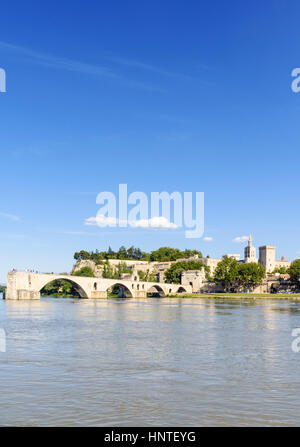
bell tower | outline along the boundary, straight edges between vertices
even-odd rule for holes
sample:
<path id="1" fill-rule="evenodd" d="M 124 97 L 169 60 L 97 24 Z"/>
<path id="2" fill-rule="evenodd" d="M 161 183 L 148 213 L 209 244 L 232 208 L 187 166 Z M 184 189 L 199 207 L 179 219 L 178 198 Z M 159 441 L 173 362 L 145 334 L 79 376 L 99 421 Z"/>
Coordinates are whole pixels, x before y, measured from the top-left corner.
<path id="1" fill-rule="evenodd" d="M 245 247 L 244 252 L 244 260 L 246 263 L 253 262 L 257 263 L 258 261 L 258 260 L 256 256 L 256 249 L 253 245 L 252 238 L 251 234 L 249 234 L 248 246 Z"/>

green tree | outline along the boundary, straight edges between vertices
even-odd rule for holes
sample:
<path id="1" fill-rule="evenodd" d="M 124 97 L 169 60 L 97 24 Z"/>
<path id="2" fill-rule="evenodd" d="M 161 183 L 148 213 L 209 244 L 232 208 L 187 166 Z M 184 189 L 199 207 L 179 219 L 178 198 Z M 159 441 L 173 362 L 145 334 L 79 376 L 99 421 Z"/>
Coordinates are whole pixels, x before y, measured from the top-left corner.
<path id="1" fill-rule="evenodd" d="M 127 266 L 125 262 L 120 263 L 115 267 L 110 264 L 108 260 L 105 262 L 102 274 L 103 279 L 104 278 L 115 279 L 119 279 L 121 274 L 127 273 L 131 273 L 132 269 L 131 268 Z"/>
<path id="2" fill-rule="evenodd" d="M 173 264 L 171 266 L 165 273 L 164 275 L 166 282 L 171 283 L 179 284 L 181 281 L 181 276 L 182 272 L 190 270 L 201 270 L 203 267 L 208 275 L 209 271 L 209 268 L 204 264 L 200 261 L 196 261 L 192 260 L 193 261 L 180 261 Z"/>
<path id="3" fill-rule="evenodd" d="M 127 251 L 125 246 L 121 246 L 119 249 L 119 250 L 117 254 L 117 259 L 127 259 Z"/>
<path id="4" fill-rule="evenodd" d="M 155 274 L 154 273 L 150 273 L 148 269 L 146 272 L 139 270 L 138 272 L 139 280 L 145 282 L 157 282 L 157 278 Z"/>
<path id="5" fill-rule="evenodd" d="M 275 273 L 284 274 L 288 273 L 288 268 L 283 266 L 279 267 L 276 267 L 273 271 L 272 273 L 275 274 Z"/>
<path id="6" fill-rule="evenodd" d="M 103 271 L 102 273 L 102 277 L 104 278 L 108 278 L 113 279 L 114 275 L 114 270 L 112 266 L 110 265 L 108 260 L 107 260 L 104 265 Z"/>
<path id="7" fill-rule="evenodd" d="M 41 290 L 41 294 L 42 296 L 75 297 L 79 297 L 79 294 L 70 282 L 66 280 L 54 280 L 44 286 L 45 287 Z"/>
<path id="8" fill-rule="evenodd" d="M 297 259 L 292 262 L 288 271 L 289 275 L 290 273 L 290 278 L 292 282 L 296 283 L 300 283 L 300 259 Z"/>
<path id="9" fill-rule="evenodd" d="M 261 264 L 257 263 L 242 263 L 238 265 L 238 274 L 237 283 L 238 287 L 244 289 L 251 290 L 260 284 L 261 284 L 266 275 L 265 268 Z"/>
<path id="10" fill-rule="evenodd" d="M 125 262 L 121 262 L 123 263 L 119 263 L 116 268 L 117 277 L 118 279 L 120 275 L 126 273 L 131 273 L 132 271 L 132 269 L 131 268 L 127 266 Z"/>
<path id="11" fill-rule="evenodd" d="M 224 289 L 228 291 L 235 285 L 238 279 L 238 268 L 239 264 L 236 259 L 230 258 L 224 258 L 218 263 L 213 276 L 213 281 L 217 284 L 221 284 Z"/>
<path id="12" fill-rule="evenodd" d="M 138 260 L 150 262 L 151 254 L 146 252 L 141 252 L 141 257 L 137 259 L 140 259 Z"/>
<path id="13" fill-rule="evenodd" d="M 74 257 L 74 259 L 78 261 L 82 260 L 86 260 L 90 259 L 90 253 L 84 250 L 79 251 L 81 252 L 75 252 Z"/>
<path id="14" fill-rule="evenodd" d="M 176 248 L 168 247 L 160 247 L 159 249 L 151 252 L 150 260 L 159 262 L 174 261 L 181 258 L 187 258 L 194 255 L 194 254 L 198 254 L 200 258 L 203 254 L 199 251 L 195 250 L 188 250 L 182 251 Z"/>
<path id="15" fill-rule="evenodd" d="M 87 266 L 85 266 L 73 273 L 74 276 L 92 277 L 94 277 L 95 276 L 93 271 L 91 267 Z"/>
<path id="16" fill-rule="evenodd" d="M 84 260 L 91 260 L 98 265 L 104 264 L 104 261 L 108 259 L 132 260 L 155 261 L 159 262 L 166 261 L 175 261 L 180 258 L 185 259 L 195 255 L 202 257 L 202 253 L 197 250 L 187 249 L 183 251 L 175 248 L 167 247 L 162 247 L 149 253 L 141 251 L 141 249 L 131 246 L 127 250 L 125 246 L 121 246 L 117 252 L 113 251 L 110 246 L 107 251 L 99 251 L 98 249 L 89 252 L 85 250 L 83 250 L 74 253 L 74 257 L 77 262 Z"/>
<path id="17" fill-rule="evenodd" d="M 116 253 L 112 250 L 110 246 L 109 247 L 107 253 L 107 259 L 115 259 L 116 255 Z"/>
<path id="18" fill-rule="evenodd" d="M 197 250 L 185 249 L 183 253 L 185 255 L 182 257 L 187 258 L 191 257 L 197 255 L 198 255 L 199 259 L 200 258 L 204 257 L 202 256 L 202 252 Z"/>

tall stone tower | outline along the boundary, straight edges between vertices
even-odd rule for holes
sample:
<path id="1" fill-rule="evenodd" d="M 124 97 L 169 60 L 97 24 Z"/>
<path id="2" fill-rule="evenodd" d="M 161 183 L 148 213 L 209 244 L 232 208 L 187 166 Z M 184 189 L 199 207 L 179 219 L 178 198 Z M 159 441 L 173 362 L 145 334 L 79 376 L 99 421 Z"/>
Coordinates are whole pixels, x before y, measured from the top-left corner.
<path id="1" fill-rule="evenodd" d="M 253 245 L 252 241 L 252 237 L 251 234 L 249 235 L 248 246 L 245 247 L 244 252 L 244 260 L 246 263 L 253 262 L 257 263 L 258 261 L 258 260 L 256 256 L 256 249 Z"/>
<path id="2" fill-rule="evenodd" d="M 275 246 L 271 246 L 268 245 L 259 247 L 259 261 L 261 265 L 265 268 L 267 273 L 272 273 L 276 266 L 276 255 L 275 250 L 276 250 Z"/>

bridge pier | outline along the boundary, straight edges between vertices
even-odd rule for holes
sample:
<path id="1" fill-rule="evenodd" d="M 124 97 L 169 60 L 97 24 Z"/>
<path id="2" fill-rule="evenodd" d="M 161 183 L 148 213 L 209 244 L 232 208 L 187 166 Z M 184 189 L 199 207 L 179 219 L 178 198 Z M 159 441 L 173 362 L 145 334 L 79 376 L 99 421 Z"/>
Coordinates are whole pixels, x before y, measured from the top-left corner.
<path id="1" fill-rule="evenodd" d="M 93 291 L 92 290 L 90 298 L 89 296 L 88 298 L 91 299 L 103 299 L 108 297 L 107 291 Z"/>
<path id="2" fill-rule="evenodd" d="M 39 291 L 25 290 L 18 290 L 18 300 L 40 300 L 40 293 Z M 8 297 L 7 299 L 9 299 Z"/>
<path id="3" fill-rule="evenodd" d="M 31 291 L 23 289 L 24 290 L 16 290 L 15 293 L 11 293 L 11 289 L 10 291 L 9 288 L 7 288 L 4 295 L 4 299 L 7 300 L 40 300 L 40 292 L 38 291 Z"/>
<path id="4" fill-rule="evenodd" d="M 7 276 L 7 286 L 4 298 L 7 300 L 40 300 L 40 291 L 33 288 L 29 287 L 25 281 L 20 281 L 16 273 L 9 273 Z"/>
<path id="5" fill-rule="evenodd" d="M 136 298 L 146 298 L 147 296 L 147 292 L 143 290 L 135 290 L 134 292 L 133 290 L 133 294 L 132 296 Z"/>

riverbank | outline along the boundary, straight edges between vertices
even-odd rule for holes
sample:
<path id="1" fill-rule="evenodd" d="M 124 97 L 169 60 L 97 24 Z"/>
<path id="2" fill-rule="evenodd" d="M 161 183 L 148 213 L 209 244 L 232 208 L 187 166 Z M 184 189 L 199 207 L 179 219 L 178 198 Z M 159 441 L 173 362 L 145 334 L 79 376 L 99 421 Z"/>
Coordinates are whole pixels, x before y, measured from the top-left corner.
<path id="1" fill-rule="evenodd" d="M 295 300 L 300 300 L 300 294 L 275 294 L 267 293 L 263 294 L 255 293 L 215 293 L 196 293 L 188 294 L 184 293 L 182 294 L 170 294 L 166 296 L 169 298 L 202 298 L 221 299 L 225 298 L 236 299 L 262 299 L 266 298 L 279 299 L 284 300 L 282 299 Z"/>

